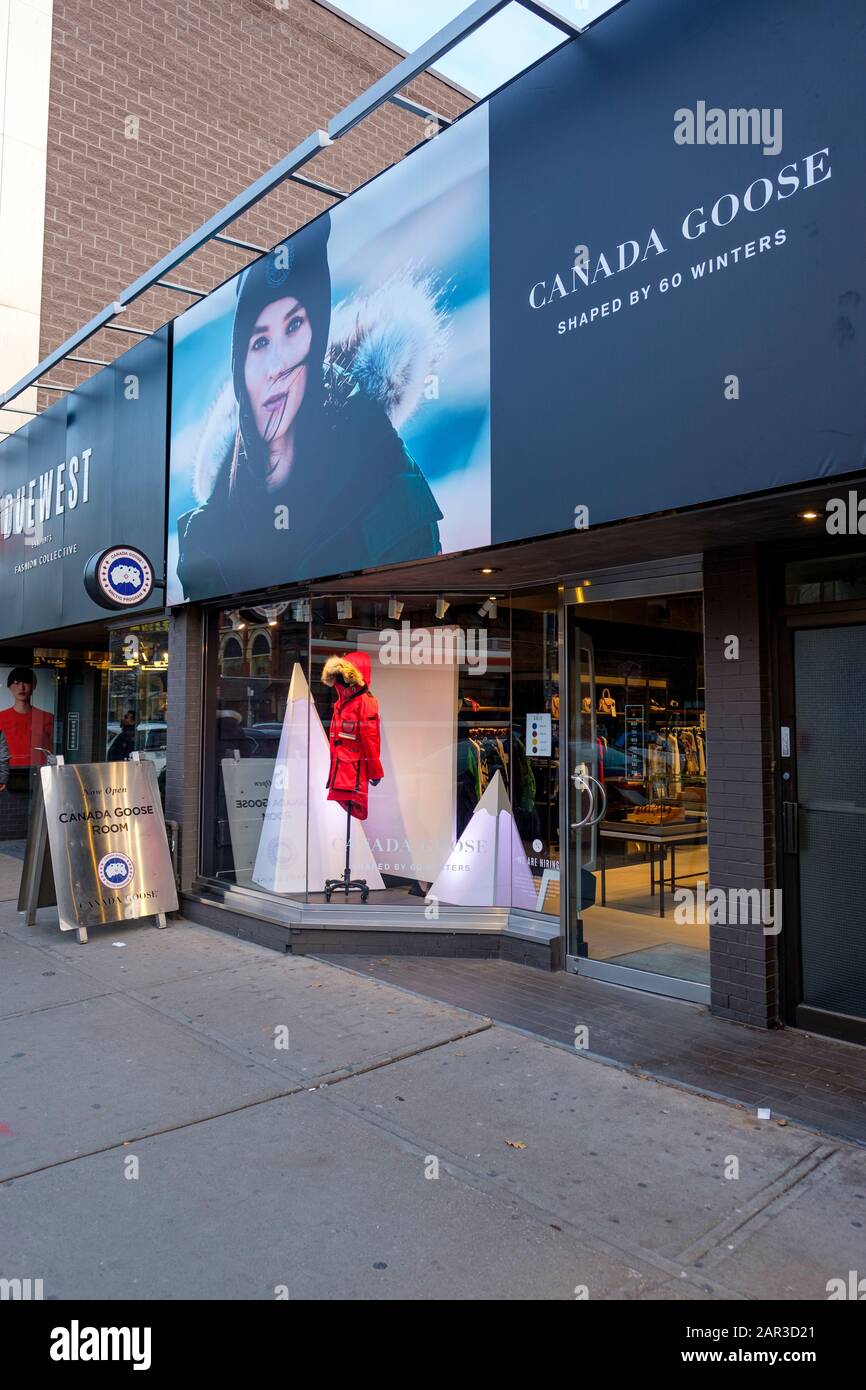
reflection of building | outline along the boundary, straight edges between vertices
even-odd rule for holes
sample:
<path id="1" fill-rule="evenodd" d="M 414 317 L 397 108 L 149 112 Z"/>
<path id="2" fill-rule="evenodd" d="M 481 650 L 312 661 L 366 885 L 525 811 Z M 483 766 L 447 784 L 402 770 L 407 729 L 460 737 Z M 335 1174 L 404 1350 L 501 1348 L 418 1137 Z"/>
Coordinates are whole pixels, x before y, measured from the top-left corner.
<path id="1" fill-rule="evenodd" d="M 272 650 L 272 631 L 267 623 L 247 623 L 237 613 L 228 615 L 228 624 L 220 627 L 220 654 L 223 672 L 227 676 L 265 676 L 269 673 Z"/>
<path id="2" fill-rule="evenodd" d="M 281 718 L 271 679 L 275 654 L 274 647 L 279 641 L 278 620 L 269 610 L 258 609 L 229 610 L 220 614 L 219 643 L 221 690 L 231 693 L 231 701 L 239 713 L 244 725 L 248 727 L 264 722 L 272 722 Z M 273 610 L 284 611 L 285 605 L 272 605 Z M 269 616 L 263 617 L 265 610 Z"/>

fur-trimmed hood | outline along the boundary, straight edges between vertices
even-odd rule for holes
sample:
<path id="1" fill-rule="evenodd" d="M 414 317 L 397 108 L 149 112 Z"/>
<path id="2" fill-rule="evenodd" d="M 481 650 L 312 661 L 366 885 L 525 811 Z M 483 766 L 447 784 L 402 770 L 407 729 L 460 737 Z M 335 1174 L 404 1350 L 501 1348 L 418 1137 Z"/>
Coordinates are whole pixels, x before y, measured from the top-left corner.
<path id="1" fill-rule="evenodd" d="M 369 687 L 371 672 L 371 662 L 369 654 L 364 652 L 352 652 L 345 656 L 333 655 L 326 660 L 322 674 L 322 680 L 325 685 L 333 686 L 338 676 L 348 686 L 358 688 Z"/>
<path id="2" fill-rule="evenodd" d="M 397 431 L 413 415 L 423 396 L 424 387 L 441 358 L 450 334 L 449 316 L 444 303 L 446 291 L 434 275 L 410 266 L 396 273 L 370 294 L 352 296 L 335 305 L 331 315 L 329 341 L 324 366 L 327 405 L 337 408 L 358 391 L 380 404 Z M 237 430 L 238 410 L 234 386 L 229 378 L 213 400 L 205 418 L 193 466 L 193 492 L 199 506 L 210 498 L 220 469 L 233 448 Z"/>

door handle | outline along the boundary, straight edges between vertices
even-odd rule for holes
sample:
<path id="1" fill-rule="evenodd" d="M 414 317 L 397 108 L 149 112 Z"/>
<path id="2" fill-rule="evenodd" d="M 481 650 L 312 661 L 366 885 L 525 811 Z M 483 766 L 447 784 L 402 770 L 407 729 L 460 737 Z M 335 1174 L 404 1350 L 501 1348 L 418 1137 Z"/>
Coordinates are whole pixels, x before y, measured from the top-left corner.
<path id="1" fill-rule="evenodd" d="M 602 820 L 606 812 L 607 800 L 606 790 L 601 782 L 592 775 L 578 767 L 572 774 L 572 780 L 575 787 L 580 793 L 586 792 L 589 797 L 589 809 L 584 817 L 576 823 L 572 823 L 571 828 L 576 829 L 594 826 Z M 598 788 L 597 794 L 593 788 Z"/>
<path id="2" fill-rule="evenodd" d="M 783 849 L 785 853 L 797 854 L 798 850 L 798 817 L 799 807 L 797 802 L 791 801 L 783 801 L 782 805 L 783 819 Z"/>

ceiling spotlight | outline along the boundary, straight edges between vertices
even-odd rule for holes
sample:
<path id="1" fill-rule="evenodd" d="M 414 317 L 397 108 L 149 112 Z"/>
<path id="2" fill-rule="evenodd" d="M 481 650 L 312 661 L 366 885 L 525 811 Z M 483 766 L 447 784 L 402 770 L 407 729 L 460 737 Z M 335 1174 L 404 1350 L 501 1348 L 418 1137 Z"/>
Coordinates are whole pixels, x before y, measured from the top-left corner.
<path id="1" fill-rule="evenodd" d="M 479 617 L 487 617 L 494 620 L 497 617 L 498 607 L 496 596 L 490 596 L 478 610 Z"/>
<path id="2" fill-rule="evenodd" d="M 404 601 L 398 600 L 395 596 L 390 596 L 388 606 L 388 616 L 390 620 L 400 620 L 404 606 Z"/>
<path id="3" fill-rule="evenodd" d="M 798 514 L 800 518 L 808 521 L 817 520 L 820 514 L 816 511 L 811 509 Z"/>
<path id="4" fill-rule="evenodd" d="M 438 621 L 444 618 L 450 606 L 450 602 L 441 595 L 436 598 L 435 611 L 435 615 Z"/>
<path id="5" fill-rule="evenodd" d="M 476 572 L 485 575 L 490 575 L 500 572 L 499 568 L 485 566 L 477 569 Z"/>
<path id="6" fill-rule="evenodd" d="M 336 607 L 338 620 L 343 621 L 349 621 L 352 617 L 352 598 L 342 598 L 337 600 Z"/>

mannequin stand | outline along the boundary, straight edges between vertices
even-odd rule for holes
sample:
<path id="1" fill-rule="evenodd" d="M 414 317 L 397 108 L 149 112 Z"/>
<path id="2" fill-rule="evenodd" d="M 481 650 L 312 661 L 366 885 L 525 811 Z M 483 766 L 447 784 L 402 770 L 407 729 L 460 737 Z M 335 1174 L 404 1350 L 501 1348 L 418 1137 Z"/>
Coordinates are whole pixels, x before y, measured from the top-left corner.
<path id="1" fill-rule="evenodd" d="M 326 880 L 324 889 L 325 901 L 329 904 L 333 891 L 343 891 L 347 899 L 351 890 L 358 890 L 361 894 L 362 904 L 367 901 L 370 890 L 366 880 L 352 880 L 350 864 L 351 836 L 351 804 L 347 803 L 346 855 L 344 872 L 341 878 Z"/>

